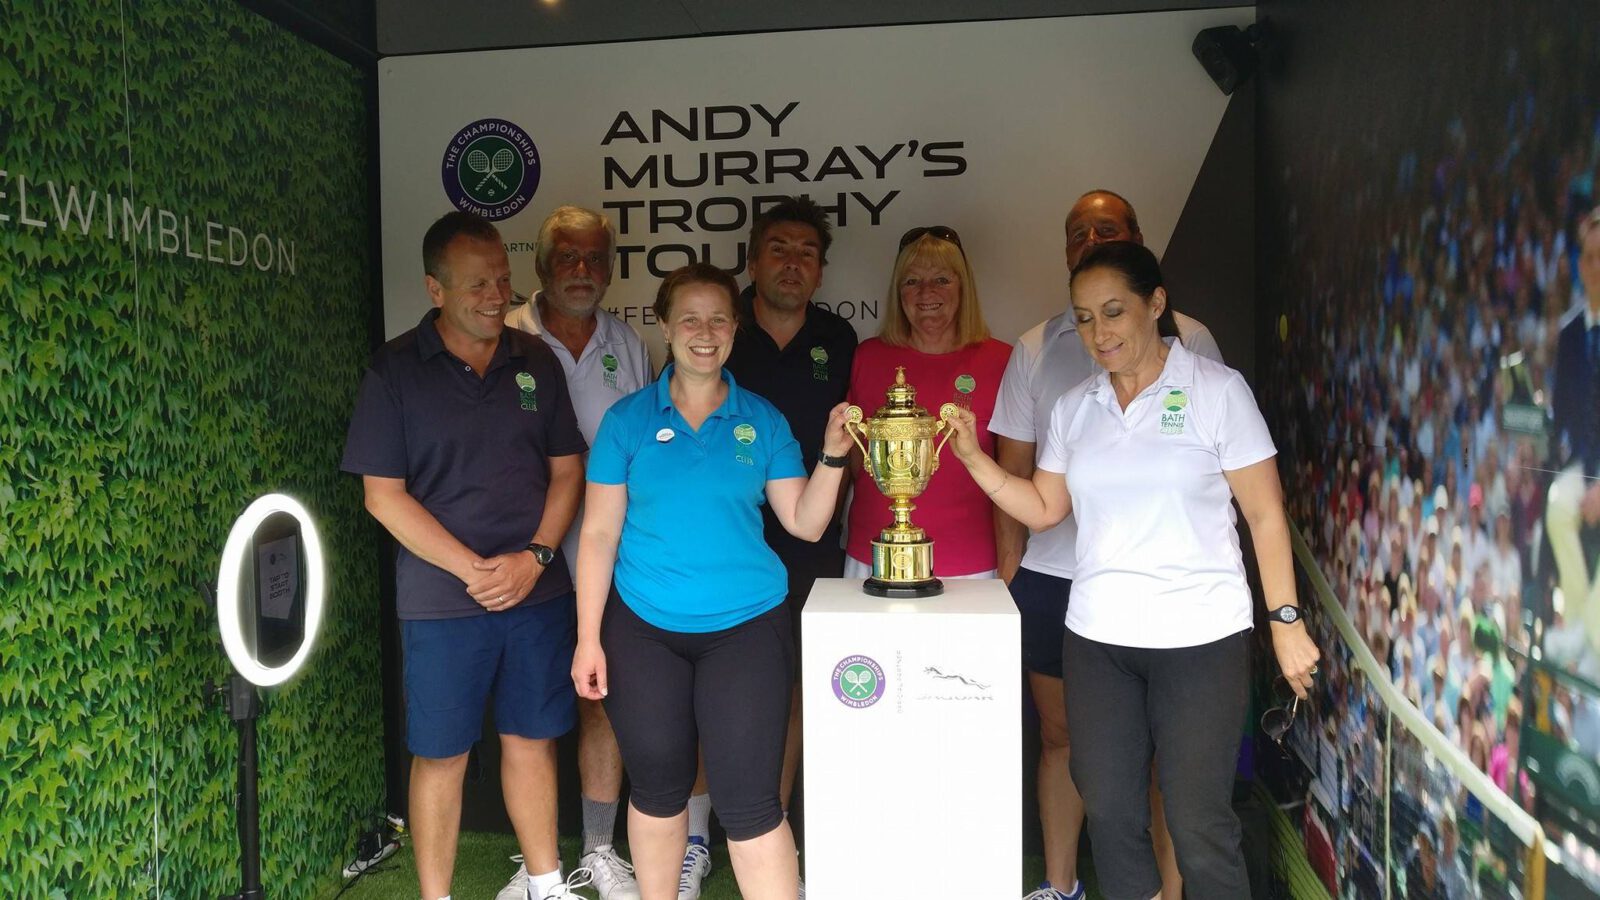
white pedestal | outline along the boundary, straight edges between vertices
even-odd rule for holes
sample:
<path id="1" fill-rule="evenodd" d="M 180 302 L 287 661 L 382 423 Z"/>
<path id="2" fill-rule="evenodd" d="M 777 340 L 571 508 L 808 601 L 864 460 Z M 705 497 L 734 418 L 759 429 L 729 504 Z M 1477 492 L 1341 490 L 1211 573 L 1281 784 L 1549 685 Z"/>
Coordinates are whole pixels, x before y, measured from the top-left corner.
<path id="1" fill-rule="evenodd" d="M 931 900 L 1014 900 L 1019 894 L 1022 847 L 1021 671 L 1019 617 L 1005 585 L 998 580 L 946 580 L 944 595 L 920 600 L 887 600 L 862 594 L 860 580 L 818 579 L 802 613 L 803 645 L 805 879 L 811 900 L 862 900 L 873 897 Z"/>

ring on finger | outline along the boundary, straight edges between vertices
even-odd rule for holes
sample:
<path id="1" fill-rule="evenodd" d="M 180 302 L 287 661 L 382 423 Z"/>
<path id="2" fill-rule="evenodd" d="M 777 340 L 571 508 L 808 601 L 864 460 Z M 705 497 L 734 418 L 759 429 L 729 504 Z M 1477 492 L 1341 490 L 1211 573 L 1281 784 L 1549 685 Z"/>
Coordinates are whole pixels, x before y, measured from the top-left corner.
<path id="1" fill-rule="evenodd" d="M 1313 665 L 1308 669 L 1307 675 L 1313 677 L 1317 675 L 1319 671 L 1318 666 Z"/>

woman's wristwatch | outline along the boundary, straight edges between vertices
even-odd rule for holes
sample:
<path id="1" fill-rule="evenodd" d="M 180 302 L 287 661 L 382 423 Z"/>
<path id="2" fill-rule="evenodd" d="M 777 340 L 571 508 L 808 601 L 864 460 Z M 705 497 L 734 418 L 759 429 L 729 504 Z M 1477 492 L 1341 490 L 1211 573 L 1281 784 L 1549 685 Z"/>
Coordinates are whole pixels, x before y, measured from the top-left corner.
<path id="1" fill-rule="evenodd" d="M 532 553 L 537 561 L 541 566 L 548 567 L 553 561 L 556 552 L 549 546 L 537 543 L 530 543 L 524 549 Z"/>
<path id="2" fill-rule="evenodd" d="M 1296 605 L 1284 605 L 1268 611 L 1267 616 L 1270 621 L 1286 624 L 1292 624 L 1302 621 L 1304 617 L 1302 612 Z"/>
<path id="3" fill-rule="evenodd" d="M 849 456 L 832 456 L 826 453 L 826 449 L 819 449 L 819 456 L 818 460 L 821 465 L 836 468 L 843 468 L 848 464 Z"/>

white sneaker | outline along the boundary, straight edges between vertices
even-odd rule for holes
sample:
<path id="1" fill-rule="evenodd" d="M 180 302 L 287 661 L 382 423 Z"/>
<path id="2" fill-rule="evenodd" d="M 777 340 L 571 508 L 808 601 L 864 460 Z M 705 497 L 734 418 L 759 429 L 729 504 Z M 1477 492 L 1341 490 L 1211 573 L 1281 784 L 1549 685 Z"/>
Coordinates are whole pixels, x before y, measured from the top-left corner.
<path id="1" fill-rule="evenodd" d="M 496 900 L 527 900 L 530 877 L 524 865 L 519 865 L 518 871 L 514 874 L 509 882 L 496 894 Z M 510 857 L 511 861 L 521 864 L 523 860 L 521 853 Z"/>
<path id="2" fill-rule="evenodd" d="M 591 884 L 592 874 L 589 869 L 580 867 L 568 875 L 563 884 L 558 886 L 543 898 L 533 898 L 530 892 L 531 878 L 524 865 L 519 865 L 519 869 L 502 889 L 496 894 L 496 900 L 553 900 L 557 898 L 580 897 L 571 890 Z M 520 853 L 508 857 L 514 862 L 523 863 L 524 858 Z"/>
<path id="3" fill-rule="evenodd" d="M 549 892 L 536 900 L 564 900 L 564 898 L 579 898 L 579 900 L 587 900 L 574 892 L 575 889 L 590 886 L 592 882 L 593 874 L 590 869 L 581 866 L 569 873 L 563 883 L 557 885 Z M 530 893 L 529 900 L 535 900 Z"/>
<path id="4" fill-rule="evenodd" d="M 619 856 L 610 845 L 598 848 L 580 859 L 580 866 L 592 871 L 592 885 L 598 893 L 600 900 L 640 900 L 640 893 L 633 872 L 633 866 Z"/>
<path id="5" fill-rule="evenodd" d="M 702 882 L 711 869 L 710 853 L 706 845 L 694 837 L 690 837 L 681 867 L 678 895 L 678 900 L 698 900 L 701 895 Z"/>

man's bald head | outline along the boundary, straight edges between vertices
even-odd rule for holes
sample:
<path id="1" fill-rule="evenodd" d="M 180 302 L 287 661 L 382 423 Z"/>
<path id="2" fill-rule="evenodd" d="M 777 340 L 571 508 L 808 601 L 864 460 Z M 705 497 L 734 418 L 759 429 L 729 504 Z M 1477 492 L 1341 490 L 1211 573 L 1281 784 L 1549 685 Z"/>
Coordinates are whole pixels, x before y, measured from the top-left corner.
<path id="1" fill-rule="evenodd" d="M 1075 269 L 1085 252 L 1096 244 L 1114 241 L 1131 241 L 1142 244 L 1143 240 L 1135 212 L 1130 202 L 1120 195 L 1109 190 L 1097 189 L 1084 194 L 1076 201 L 1068 215 L 1065 224 L 1066 245 L 1065 249 L 1069 270 Z"/>

